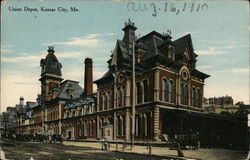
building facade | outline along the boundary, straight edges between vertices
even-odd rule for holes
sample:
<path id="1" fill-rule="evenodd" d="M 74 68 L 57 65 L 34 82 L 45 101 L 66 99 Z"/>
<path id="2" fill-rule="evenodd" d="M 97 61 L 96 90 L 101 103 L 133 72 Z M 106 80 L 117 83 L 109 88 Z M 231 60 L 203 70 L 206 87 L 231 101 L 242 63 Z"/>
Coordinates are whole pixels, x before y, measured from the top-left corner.
<path id="1" fill-rule="evenodd" d="M 146 35 L 140 38 L 136 38 L 135 34 L 136 28 L 133 22 L 128 21 L 123 29 L 124 35 L 122 40 L 117 40 L 113 51 L 111 57 L 108 61 L 108 70 L 102 77 L 94 82 L 97 86 L 97 93 L 93 93 L 92 70 L 92 60 L 88 58 L 85 61 L 85 77 L 84 90 L 79 86 L 78 82 L 70 80 L 63 81 L 61 70 L 61 65 L 55 55 L 53 47 L 49 47 L 47 57 L 41 60 L 41 94 L 36 105 L 29 109 L 32 113 L 34 119 L 30 119 L 29 123 L 18 127 L 18 133 L 41 134 L 39 133 L 63 135 L 66 139 L 75 139 L 90 138 L 95 139 L 103 137 L 110 139 L 123 139 L 127 140 L 131 139 L 132 121 L 131 107 L 132 103 L 132 53 L 135 52 L 135 71 L 136 81 L 135 85 L 136 91 L 135 138 L 139 140 L 142 139 L 150 139 L 158 141 L 160 134 L 165 134 L 172 135 L 183 132 L 189 128 L 181 121 L 176 124 L 175 119 L 181 119 L 180 117 L 184 111 L 195 112 L 201 112 L 204 87 L 204 80 L 210 76 L 201 72 L 196 69 L 197 54 L 194 51 L 190 34 L 173 41 L 169 33 L 163 34 L 153 31 Z"/>

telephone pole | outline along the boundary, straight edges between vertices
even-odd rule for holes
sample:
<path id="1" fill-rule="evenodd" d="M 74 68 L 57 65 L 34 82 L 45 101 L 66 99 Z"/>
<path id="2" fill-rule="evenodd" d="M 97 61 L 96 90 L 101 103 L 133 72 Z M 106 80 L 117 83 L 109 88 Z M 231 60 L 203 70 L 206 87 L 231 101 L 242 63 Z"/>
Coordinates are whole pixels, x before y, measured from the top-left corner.
<path id="1" fill-rule="evenodd" d="M 135 130 L 135 44 L 133 41 L 133 46 L 132 61 L 132 129 L 131 144 L 131 148 L 132 150 L 134 146 Z"/>

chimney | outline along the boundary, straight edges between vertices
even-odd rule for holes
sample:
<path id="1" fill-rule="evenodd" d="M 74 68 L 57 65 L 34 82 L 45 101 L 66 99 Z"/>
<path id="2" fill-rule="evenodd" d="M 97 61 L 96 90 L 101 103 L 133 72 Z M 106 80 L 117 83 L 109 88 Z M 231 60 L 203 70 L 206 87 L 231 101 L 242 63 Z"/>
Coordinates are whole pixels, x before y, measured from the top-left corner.
<path id="1" fill-rule="evenodd" d="M 90 58 L 86 58 L 84 64 L 85 62 L 85 68 L 84 83 L 84 94 L 85 96 L 89 96 L 89 95 L 93 94 L 93 73 L 92 68 L 93 70 L 92 63 L 92 59 Z"/>

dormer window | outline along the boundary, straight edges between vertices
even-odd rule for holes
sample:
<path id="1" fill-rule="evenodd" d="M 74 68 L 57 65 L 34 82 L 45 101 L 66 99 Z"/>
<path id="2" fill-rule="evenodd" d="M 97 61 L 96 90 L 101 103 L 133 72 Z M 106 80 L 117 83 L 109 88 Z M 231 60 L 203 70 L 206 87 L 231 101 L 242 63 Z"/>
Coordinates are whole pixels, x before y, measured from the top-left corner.
<path id="1" fill-rule="evenodd" d="M 175 50 L 173 46 L 168 46 L 167 54 L 168 58 L 168 59 L 175 60 L 174 50 Z"/>

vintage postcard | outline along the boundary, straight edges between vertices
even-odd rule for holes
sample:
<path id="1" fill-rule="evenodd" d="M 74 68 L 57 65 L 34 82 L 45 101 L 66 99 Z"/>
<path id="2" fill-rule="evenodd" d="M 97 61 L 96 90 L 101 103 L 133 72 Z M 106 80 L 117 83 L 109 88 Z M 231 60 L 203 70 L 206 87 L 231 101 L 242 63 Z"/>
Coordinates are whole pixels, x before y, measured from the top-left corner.
<path id="1" fill-rule="evenodd" d="M 139 159 L 144 160 L 161 160 L 165 159 L 174 160 L 194 159 L 213 160 L 250 160 L 249 147 L 250 91 L 249 78 L 249 1 L 168 1 L 98 0 L 94 1 L 84 0 L 2 0 L 1 5 L 1 70 L 0 159 L 21 160 L 80 160 L 84 159 L 121 160 Z"/>

